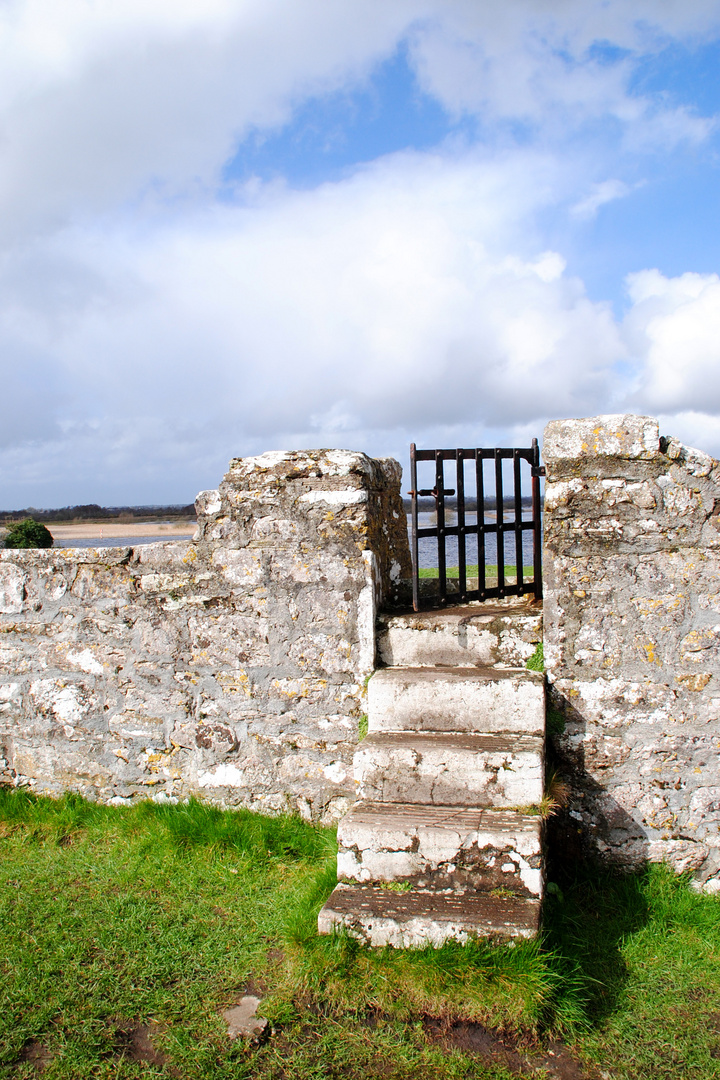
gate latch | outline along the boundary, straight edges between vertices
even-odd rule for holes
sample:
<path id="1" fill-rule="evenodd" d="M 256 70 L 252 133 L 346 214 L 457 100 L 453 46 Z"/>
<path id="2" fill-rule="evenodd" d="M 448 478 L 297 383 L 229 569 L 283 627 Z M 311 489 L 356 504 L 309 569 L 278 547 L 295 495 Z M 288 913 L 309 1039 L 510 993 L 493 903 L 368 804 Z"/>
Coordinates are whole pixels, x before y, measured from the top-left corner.
<path id="1" fill-rule="evenodd" d="M 437 499 L 439 495 L 437 487 L 430 489 L 422 489 L 417 492 L 418 497 L 432 497 Z M 455 489 L 443 489 L 442 494 L 445 496 L 451 496 L 455 494 Z"/>

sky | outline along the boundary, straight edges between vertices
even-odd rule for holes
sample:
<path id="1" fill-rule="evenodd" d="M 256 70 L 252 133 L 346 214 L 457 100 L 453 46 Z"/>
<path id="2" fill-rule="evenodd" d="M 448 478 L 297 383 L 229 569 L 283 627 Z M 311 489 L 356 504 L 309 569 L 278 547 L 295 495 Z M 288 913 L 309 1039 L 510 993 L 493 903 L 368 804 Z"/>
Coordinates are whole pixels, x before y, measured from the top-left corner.
<path id="1" fill-rule="evenodd" d="M 662 432 L 720 457 L 720 0 L 275 0 L 0 0 L 0 508 L 181 503 L 218 484 L 231 458 L 277 449 L 342 447 L 407 461 L 408 447 L 526 445 L 551 419 L 630 411 L 658 416 Z"/>

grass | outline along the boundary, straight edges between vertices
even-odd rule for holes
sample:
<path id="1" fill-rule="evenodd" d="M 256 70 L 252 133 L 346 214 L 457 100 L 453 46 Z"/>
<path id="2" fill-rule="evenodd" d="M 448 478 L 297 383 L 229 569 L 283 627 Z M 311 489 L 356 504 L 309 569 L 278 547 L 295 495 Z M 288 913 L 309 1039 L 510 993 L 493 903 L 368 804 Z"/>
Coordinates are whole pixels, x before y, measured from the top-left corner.
<path id="1" fill-rule="evenodd" d="M 70 795 L 54 801 L 0 788 L 0 1077 L 34 1077 L 28 1047 L 43 1048 L 46 1079 L 158 1076 L 310 1080 L 354 1077 L 508 1079 L 508 1065 L 430 1038 L 424 1017 L 439 1017 L 446 1026 L 459 1018 L 520 1035 L 526 1045 L 543 1036 L 563 1037 L 574 1055 L 623 1080 L 720 1076 L 720 900 L 698 895 L 662 866 L 620 878 L 591 867 L 556 871 L 547 899 L 544 939 L 510 948 L 478 943 L 407 952 L 365 949 L 345 936 L 319 938 L 315 931 L 317 911 L 334 884 L 334 834 L 293 817 L 270 818 L 200 805 L 103 807 Z M 253 1049 L 228 1040 L 220 1013 L 248 990 L 259 992 L 274 1031 L 267 1045 Z M 126 1035 L 130 1022 L 155 1025 L 153 1041 L 165 1061 L 132 1060 Z"/>
<path id="2" fill-rule="evenodd" d="M 526 663 L 526 668 L 537 672 L 544 673 L 545 669 L 544 660 L 544 646 L 541 640 L 537 645 L 535 650 L 531 657 L 530 656 Z"/>
<path id="3" fill-rule="evenodd" d="M 419 579 L 437 579 L 440 571 L 436 568 L 419 568 Z M 498 567 L 494 564 L 487 564 L 485 568 L 486 574 L 486 580 L 497 579 L 498 575 Z M 478 563 L 473 565 L 466 565 L 466 578 L 477 578 L 479 571 Z M 459 578 L 459 567 L 446 567 L 446 577 L 450 579 Z M 505 580 L 510 580 L 509 573 L 515 570 L 515 564 L 505 564 Z M 524 566 L 523 571 L 524 577 L 531 577 L 534 572 L 533 566 Z M 514 575 L 511 580 L 515 580 Z"/>
<path id="4" fill-rule="evenodd" d="M 604 1067 L 608 1076 L 622 1080 L 673 1080 L 695 1077 L 705 1080 L 720 1077 L 720 899 L 696 894 L 684 879 L 660 864 L 634 874 L 597 874 L 590 867 L 581 876 L 548 897 L 548 946 L 572 960 L 573 969 L 580 974 L 586 995 L 584 1032 L 577 1041 L 584 1057 Z"/>

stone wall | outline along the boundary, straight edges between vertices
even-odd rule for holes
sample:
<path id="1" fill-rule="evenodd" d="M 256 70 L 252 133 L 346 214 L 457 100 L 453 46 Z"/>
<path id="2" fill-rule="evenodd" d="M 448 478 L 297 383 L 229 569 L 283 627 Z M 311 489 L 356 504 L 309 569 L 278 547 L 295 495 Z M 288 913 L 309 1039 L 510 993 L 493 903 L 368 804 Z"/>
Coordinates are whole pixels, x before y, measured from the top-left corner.
<path id="1" fill-rule="evenodd" d="M 625 864 L 666 860 L 677 870 L 692 870 L 697 882 L 712 892 L 720 888 L 720 463 L 671 439 L 660 439 L 656 420 L 638 416 L 606 416 L 553 422 L 545 430 L 543 454 L 547 470 L 545 502 L 544 607 L 545 658 L 557 715 L 550 718 L 553 744 L 572 786 L 569 823 L 607 857 Z"/>
<path id="2" fill-rule="evenodd" d="M 340 817 L 354 797 L 351 761 L 365 704 L 365 681 L 375 665 L 376 612 L 403 599 L 409 573 L 409 555 L 398 465 L 341 450 L 270 454 L 233 461 L 219 489 L 199 495 L 196 539 L 127 548 L 0 551 L 0 780 L 51 793 L 72 789 L 105 801 L 192 796 L 273 811 L 291 809 L 325 822 Z M 720 463 L 659 434 L 657 422 L 648 417 L 616 416 L 551 423 L 545 432 L 545 652 L 553 706 L 551 742 L 572 789 L 565 837 L 590 842 L 607 857 L 629 865 L 663 858 L 711 890 L 720 890 Z"/>
<path id="3" fill-rule="evenodd" d="M 127 548 L 0 550 L 0 779 L 52 794 L 69 789 L 112 803 L 150 795 L 162 801 L 195 795 L 227 805 L 244 805 L 271 811 L 290 809 L 325 821 L 340 817 L 354 797 L 351 763 L 365 698 L 365 681 L 375 664 L 375 617 L 378 604 L 390 603 L 410 569 L 398 463 L 343 451 L 310 451 L 234 460 L 218 491 L 202 492 L 197 501 L 198 527 L 195 539 Z"/>

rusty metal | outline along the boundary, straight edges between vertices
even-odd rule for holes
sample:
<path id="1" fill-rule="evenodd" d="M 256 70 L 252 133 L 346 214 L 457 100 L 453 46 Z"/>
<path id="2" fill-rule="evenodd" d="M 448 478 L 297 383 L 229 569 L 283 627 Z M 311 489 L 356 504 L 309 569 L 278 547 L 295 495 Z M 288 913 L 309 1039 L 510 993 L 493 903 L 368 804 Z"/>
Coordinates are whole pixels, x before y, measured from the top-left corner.
<path id="1" fill-rule="evenodd" d="M 533 578 L 535 586 L 535 599 L 542 600 L 542 532 L 541 509 L 540 477 L 545 477 L 545 468 L 540 465 L 540 458 L 538 441 L 535 437 L 532 441 L 532 448 L 534 456 L 531 470 L 532 516 L 534 530 L 533 553 Z"/>
<path id="2" fill-rule="evenodd" d="M 538 440 L 533 438 L 530 448 L 490 448 L 418 450 L 413 442 L 410 449 L 411 501 L 411 553 L 413 565 L 413 606 L 416 611 L 422 607 L 445 606 L 450 602 L 463 602 L 515 595 L 542 597 L 542 535 L 540 477 L 545 474 L 540 462 Z M 419 540 L 430 536 L 437 540 L 438 594 L 421 596 L 419 569 Z M 495 522 L 488 520 L 486 513 L 487 492 L 484 469 L 484 461 L 492 462 L 495 488 Z M 477 536 L 478 579 L 476 588 L 468 588 L 468 536 Z M 476 521 L 467 521 L 468 493 L 464 462 L 474 462 Z M 488 585 L 486 571 L 487 535 L 494 535 L 497 560 L 497 585 Z M 424 497 L 435 499 L 436 525 L 420 528 L 418 500 Z M 418 489 L 418 462 L 434 462 L 434 488 Z M 533 574 L 529 579 L 524 577 L 523 534 L 531 531 L 533 540 Z M 447 539 L 457 537 L 457 577 L 448 578 Z M 505 537 L 514 533 L 515 543 L 510 572 L 514 571 L 514 580 L 507 580 Z M 531 517 L 523 517 L 523 471 L 530 477 Z M 512 496 L 506 503 L 502 462 L 507 460 L 512 463 Z M 455 461 L 455 488 L 445 487 L 445 461 Z M 457 516 L 457 524 L 448 523 L 445 500 L 457 494 L 454 510 Z M 449 587 L 449 581 L 457 582 L 457 589 Z"/>

